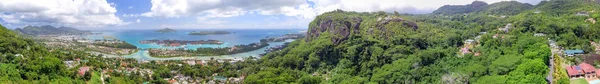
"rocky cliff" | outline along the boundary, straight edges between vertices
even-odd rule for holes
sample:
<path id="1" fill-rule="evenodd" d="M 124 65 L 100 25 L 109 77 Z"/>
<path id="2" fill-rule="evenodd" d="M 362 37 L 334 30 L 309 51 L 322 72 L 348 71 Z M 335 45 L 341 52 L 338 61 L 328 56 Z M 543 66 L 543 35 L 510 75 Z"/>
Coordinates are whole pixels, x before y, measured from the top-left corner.
<path id="1" fill-rule="evenodd" d="M 394 34 L 397 34 L 393 30 L 402 29 L 402 31 L 408 31 L 403 29 L 416 30 L 419 28 L 418 24 L 415 22 L 406 20 L 398 16 L 394 16 L 386 14 L 382 14 L 375 16 L 359 16 L 360 13 L 347 13 L 338 10 L 320 15 L 310 24 L 305 41 L 308 42 L 317 39 L 325 33 L 332 35 L 330 38 L 333 44 L 339 44 L 343 42 L 348 39 L 351 35 L 355 34 L 359 34 L 367 36 L 381 37 L 387 39 Z M 341 15 L 345 13 L 347 15 Z M 358 15 L 351 15 L 356 14 Z"/>

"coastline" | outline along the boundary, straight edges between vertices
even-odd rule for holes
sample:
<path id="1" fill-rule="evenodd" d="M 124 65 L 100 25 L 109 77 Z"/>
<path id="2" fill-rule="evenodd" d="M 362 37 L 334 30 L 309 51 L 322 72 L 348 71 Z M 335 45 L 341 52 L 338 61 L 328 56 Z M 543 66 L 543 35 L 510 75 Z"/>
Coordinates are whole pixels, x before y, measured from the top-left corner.
<path id="1" fill-rule="evenodd" d="M 292 42 L 296 40 L 294 39 L 290 39 L 283 42 L 268 42 L 269 46 L 265 47 L 255 50 L 247 52 L 239 53 L 229 55 L 225 55 L 205 56 L 186 56 L 166 57 L 155 57 L 150 55 L 148 50 L 143 49 L 136 52 L 132 54 L 123 56 L 112 56 L 106 55 L 102 57 L 109 58 L 119 57 L 128 58 L 133 58 L 139 60 L 178 60 L 191 59 L 202 60 L 219 59 L 223 60 L 224 59 L 237 59 L 251 57 L 251 56 L 254 57 L 259 58 L 260 54 L 265 53 L 265 50 L 271 47 L 276 47 L 274 46 L 282 45 L 286 42 Z"/>

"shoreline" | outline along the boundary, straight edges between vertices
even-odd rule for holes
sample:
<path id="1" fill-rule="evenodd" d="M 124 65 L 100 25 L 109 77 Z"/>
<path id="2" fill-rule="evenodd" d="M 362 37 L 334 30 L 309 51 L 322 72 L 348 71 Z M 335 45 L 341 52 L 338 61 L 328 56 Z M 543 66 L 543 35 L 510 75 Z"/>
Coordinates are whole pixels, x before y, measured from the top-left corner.
<path id="1" fill-rule="evenodd" d="M 105 58 L 116 58 L 120 57 L 127 58 L 132 58 L 138 60 L 175 60 L 192 59 L 201 60 L 220 59 L 235 59 L 246 58 L 251 57 L 260 58 L 260 54 L 266 53 L 265 50 L 271 47 L 276 47 L 274 46 L 282 45 L 287 42 L 292 42 L 297 40 L 295 39 L 290 39 L 283 42 L 268 42 L 269 46 L 261 48 L 256 50 L 240 53 L 233 54 L 229 55 L 224 55 L 204 56 L 184 56 L 164 57 L 158 57 L 150 56 L 149 51 L 146 49 L 138 49 L 138 51 L 134 53 L 129 55 L 119 56 L 109 55 L 103 54 Z"/>

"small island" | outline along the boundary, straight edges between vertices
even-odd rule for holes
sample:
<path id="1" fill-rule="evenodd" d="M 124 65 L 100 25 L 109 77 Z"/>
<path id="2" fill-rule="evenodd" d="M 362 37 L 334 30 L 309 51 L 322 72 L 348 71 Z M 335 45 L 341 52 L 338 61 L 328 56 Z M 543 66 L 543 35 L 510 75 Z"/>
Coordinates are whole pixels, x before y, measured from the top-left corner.
<path id="1" fill-rule="evenodd" d="M 269 44 L 265 42 L 257 42 L 259 43 L 254 43 L 243 45 L 236 45 L 232 47 L 212 48 L 198 48 L 195 50 L 189 50 L 181 48 L 173 50 L 150 49 L 149 50 L 149 54 L 153 57 L 166 58 L 173 57 L 192 56 L 209 56 L 228 55 L 240 53 L 247 52 L 260 49 L 261 48 L 267 47 Z"/>
<path id="2" fill-rule="evenodd" d="M 156 44 L 164 46 L 174 46 L 189 45 L 187 44 L 192 45 L 196 45 L 209 44 L 213 44 L 218 45 L 223 44 L 223 42 L 216 40 L 198 40 L 194 41 L 180 40 L 143 40 L 139 42 L 142 44 Z"/>
<path id="3" fill-rule="evenodd" d="M 188 33 L 188 35 L 201 35 L 199 36 L 206 35 L 222 35 L 231 34 L 231 32 L 223 31 L 203 31 L 197 32 L 196 31 Z"/>
<path id="4" fill-rule="evenodd" d="M 166 33 L 176 32 L 176 30 L 168 28 L 165 28 L 163 29 L 158 30 L 155 32 Z"/>

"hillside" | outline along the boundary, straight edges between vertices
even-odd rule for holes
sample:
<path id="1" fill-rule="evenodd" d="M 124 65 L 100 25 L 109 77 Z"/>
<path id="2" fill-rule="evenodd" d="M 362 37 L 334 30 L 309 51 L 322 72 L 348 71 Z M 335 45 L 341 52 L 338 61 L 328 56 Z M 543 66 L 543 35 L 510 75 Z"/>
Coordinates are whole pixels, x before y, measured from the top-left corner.
<path id="1" fill-rule="evenodd" d="M 48 25 L 44 25 L 46 26 L 26 26 L 22 28 L 17 28 L 13 31 L 17 31 L 15 32 L 29 35 L 64 35 L 81 34 L 87 34 L 91 33 L 88 31 L 84 31 L 80 30 L 70 27 L 63 27 L 65 26 L 60 27 L 56 27 Z"/>
<path id="2" fill-rule="evenodd" d="M 530 4 L 517 2 L 518 1 L 503 1 L 501 2 L 493 3 L 479 11 L 481 13 L 489 14 L 494 15 L 515 15 L 528 10 L 533 9 L 534 6 Z"/>
<path id="3" fill-rule="evenodd" d="M 323 82 L 336 84 L 355 83 L 472 83 L 478 84 L 491 82 L 500 83 L 546 83 L 544 78 L 548 71 L 544 60 L 548 60 L 549 50 L 548 46 L 526 46 L 530 45 L 546 45 L 544 38 L 533 37 L 531 34 L 523 33 L 507 34 L 508 38 L 498 39 L 493 39 L 491 34 L 482 35 L 481 43 L 483 47 L 475 48 L 471 51 L 482 53 L 479 55 L 469 54 L 464 57 L 457 56 L 458 47 L 464 45 L 462 41 L 472 37 L 486 28 L 475 24 L 488 25 L 505 24 L 506 19 L 496 19 L 492 17 L 476 17 L 466 18 L 474 20 L 454 20 L 425 15 L 412 16 L 394 15 L 383 13 L 360 13 L 337 10 L 320 15 L 310 24 L 307 36 L 304 40 L 294 42 L 280 52 L 270 53 L 259 60 L 264 69 L 248 76 L 245 82 L 251 84 L 270 82 L 275 83 L 284 83 L 288 82 L 305 83 Z M 535 77 L 527 80 L 520 80 L 526 77 Z M 524 72 L 529 70 L 534 70 L 537 72 Z M 526 54 L 521 52 L 530 52 L 534 54 Z"/>
<path id="4" fill-rule="evenodd" d="M 249 74 L 245 82 L 250 84 L 271 83 L 330 83 L 334 84 L 357 83 L 408 83 L 459 84 L 463 83 L 478 84 L 547 84 L 549 58 L 551 54 L 548 44 L 548 38 L 556 40 L 558 45 L 568 49 L 581 49 L 594 52 L 588 41 L 598 41 L 599 25 L 587 20 L 598 20 L 598 12 L 588 12 L 589 16 L 576 15 L 577 11 L 585 10 L 589 11 L 597 9 L 598 4 L 582 3 L 584 0 L 565 1 L 561 0 L 544 1 L 537 6 L 511 1 L 500 2 L 487 5 L 477 2 L 464 6 L 450 5 L 442 7 L 432 14 L 420 15 L 394 15 L 380 12 L 372 13 L 351 12 L 339 10 L 328 12 L 318 16 L 310 23 L 306 38 L 292 43 L 286 48 L 281 51 L 268 54 L 262 57 L 259 61 L 260 71 Z M 548 81 L 559 84 L 570 82 L 565 75 L 556 75 L 553 80 Z M 501 18 L 489 15 L 506 15 L 511 17 Z M 462 42 L 468 39 L 475 39 L 475 43 Z M 542 33 L 547 36 L 533 36 L 537 33 Z M 484 8 L 478 9 L 471 9 L 474 5 Z M 511 28 L 505 31 L 497 28 Z M 569 4 L 568 8 L 560 8 L 567 6 L 563 4 Z M 465 15 L 461 13 L 471 13 Z"/>
<path id="5" fill-rule="evenodd" d="M 487 3 L 480 1 L 475 1 L 470 4 L 464 5 L 445 5 L 432 12 L 432 14 L 458 14 L 469 13 L 481 10 L 483 8 L 487 7 L 488 5 Z"/>
<path id="6" fill-rule="evenodd" d="M 441 7 L 434 11 L 433 12 L 432 14 L 459 14 L 474 13 L 478 13 L 494 15 L 515 15 L 523 11 L 529 10 L 533 8 L 534 6 L 530 4 L 517 2 L 518 1 L 505 1 L 494 3 L 488 5 L 487 3 L 479 1 L 475 1 L 470 4 L 462 5 L 446 5 Z"/>

